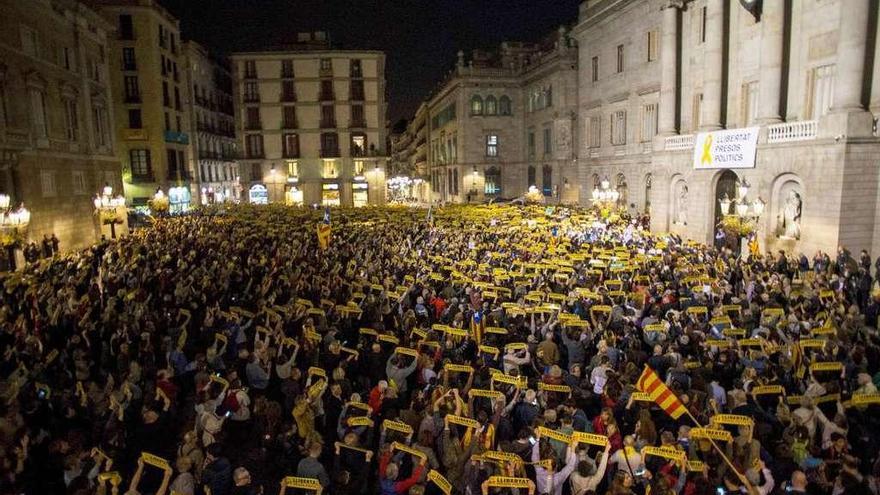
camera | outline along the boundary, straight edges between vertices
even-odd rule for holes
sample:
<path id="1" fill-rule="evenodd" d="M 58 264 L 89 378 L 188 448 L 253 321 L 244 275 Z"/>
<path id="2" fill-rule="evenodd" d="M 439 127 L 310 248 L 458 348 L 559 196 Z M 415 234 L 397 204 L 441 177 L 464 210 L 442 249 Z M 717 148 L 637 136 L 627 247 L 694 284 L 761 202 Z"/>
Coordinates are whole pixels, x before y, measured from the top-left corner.
<path id="1" fill-rule="evenodd" d="M 232 415 L 232 411 L 227 411 L 225 414 L 225 416 L 226 418 L 230 418 Z"/>

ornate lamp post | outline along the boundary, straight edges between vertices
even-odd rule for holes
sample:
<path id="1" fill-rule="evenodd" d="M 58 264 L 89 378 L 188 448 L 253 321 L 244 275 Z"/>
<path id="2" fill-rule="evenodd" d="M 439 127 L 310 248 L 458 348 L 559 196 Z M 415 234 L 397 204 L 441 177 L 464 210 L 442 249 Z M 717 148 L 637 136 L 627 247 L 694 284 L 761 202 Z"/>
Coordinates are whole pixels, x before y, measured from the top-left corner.
<path id="1" fill-rule="evenodd" d="M 602 180 L 598 186 L 594 187 L 592 194 L 592 200 L 594 205 L 601 211 L 610 211 L 616 208 L 618 200 L 620 199 L 620 194 L 615 188 L 611 186 L 607 177 Z"/>
<path id="2" fill-rule="evenodd" d="M 9 270 L 16 270 L 15 250 L 20 247 L 25 239 L 25 235 L 30 221 L 31 213 L 22 204 L 16 209 L 11 209 L 11 199 L 9 195 L 4 194 L 0 194 L 0 240 L 7 251 Z"/>
<path id="3" fill-rule="evenodd" d="M 751 185 L 744 179 L 737 182 L 736 193 L 736 198 L 729 198 L 726 193 L 719 200 L 722 216 L 722 228 L 737 237 L 738 241 L 749 236 L 757 230 L 757 223 L 764 211 L 766 204 L 759 196 L 750 202 L 747 197 Z M 733 213 L 730 212 L 733 205 Z"/>
<path id="4" fill-rule="evenodd" d="M 95 211 L 101 225 L 110 225 L 111 231 L 111 238 L 116 239 L 115 225 L 123 223 L 124 219 L 123 217 L 124 213 L 121 209 L 125 206 L 125 198 L 121 195 L 113 197 L 113 189 L 110 185 L 105 185 L 100 194 L 96 194 L 93 203 L 95 207 Z"/>
<path id="5" fill-rule="evenodd" d="M 157 190 L 153 197 L 147 202 L 149 206 L 151 211 L 155 212 L 156 214 L 160 216 L 165 214 L 169 211 L 170 203 L 169 197 L 158 187 Z"/>

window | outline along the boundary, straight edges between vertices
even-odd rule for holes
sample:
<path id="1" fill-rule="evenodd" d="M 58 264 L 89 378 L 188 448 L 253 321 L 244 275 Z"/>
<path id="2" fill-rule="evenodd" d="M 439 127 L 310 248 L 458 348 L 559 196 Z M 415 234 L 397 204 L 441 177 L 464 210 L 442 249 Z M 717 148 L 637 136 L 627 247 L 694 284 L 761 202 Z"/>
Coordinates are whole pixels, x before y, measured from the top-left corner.
<path id="1" fill-rule="evenodd" d="M 362 73 L 361 60 L 359 59 L 352 59 L 350 62 L 350 77 L 362 77 Z"/>
<path id="2" fill-rule="evenodd" d="M 591 62 L 591 82 L 597 82 L 599 78 L 599 56 L 593 56 Z"/>
<path id="3" fill-rule="evenodd" d="M 643 142 L 649 141 L 657 134 L 658 112 L 658 104 L 656 103 L 643 105 L 642 112 L 642 118 L 641 137 Z"/>
<path id="4" fill-rule="evenodd" d="M 553 192 L 552 183 L 552 168 L 548 165 L 544 165 L 542 168 L 542 189 L 543 195 L 547 197 L 551 196 Z"/>
<path id="5" fill-rule="evenodd" d="M 4 126 L 8 124 L 10 120 L 9 118 L 6 101 L 6 91 L 5 82 L 0 78 L 0 126 Z"/>
<path id="6" fill-rule="evenodd" d="M 176 87 L 174 89 L 174 93 L 175 109 L 179 111 L 181 110 L 181 102 L 179 89 L 180 88 Z"/>
<path id="7" fill-rule="evenodd" d="M 132 19 L 132 16 L 124 14 L 118 16 L 119 34 L 119 38 L 125 40 L 130 40 L 134 39 L 134 31 Z"/>
<path id="8" fill-rule="evenodd" d="M 140 102 L 139 87 L 139 82 L 137 76 L 124 76 L 125 103 Z"/>
<path id="9" fill-rule="evenodd" d="M 244 101 L 249 102 L 258 102 L 260 101 L 258 89 L 258 86 L 256 82 L 244 82 Z"/>
<path id="10" fill-rule="evenodd" d="M 321 120 L 320 124 L 322 128 L 329 128 L 336 127 L 335 116 L 335 109 L 333 105 L 323 105 L 321 108 Z"/>
<path id="11" fill-rule="evenodd" d="M 67 139 L 71 141 L 76 141 L 78 138 L 79 121 L 77 103 L 75 99 L 68 99 L 64 101 L 65 111 L 65 117 L 67 132 Z"/>
<path id="12" fill-rule="evenodd" d="M 294 106 L 284 106 L 282 110 L 282 128 L 289 129 L 297 128 L 296 109 Z"/>
<path id="13" fill-rule="evenodd" d="M 499 195 L 501 192 L 501 173 L 499 168 L 493 166 L 485 171 L 485 178 L 484 193 L 487 195 Z"/>
<path id="14" fill-rule="evenodd" d="M 527 176 L 528 186 L 532 186 L 536 185 L 536 169 L 534 166 L 530 165 L 528 168 L 527 172 Z"/>
<path id="15" fill-rule="evenodd" d="M 452 173 L 453 183 L 452 181 L 453 189 L 453 195 L 458 195 L 459 193 L 459 178 L 458 169 L 453 169 Z"/>
<path id="16" fill-rule="evenodd" d="M 261 127 L 260 108 L 255 106 L 253 107 L 246 107 L 246 129 L 260 129 Z"/>
<path id="17" fill-rule="evenodd" d="M 743 125 L 749 125 L 755 122 L 758 116 L 758 81 L 752 81 L 743 85 L 742 90 L 742 97 Z"/>
<path id="18" fill-rule="evenodd" d="M 321 80 L 320 91 L 319 99 L 325 101 L 334 99 L 334 95 L 333 80 Z"/>
<path id="19" fill-rule="evenodd" d="M 72 171 L 72 189 L 74 194 L 86 194 L 85 173 L 82 171 L 74 170 L 76 171 Z"/>
<path id="20" fill-rule="evenodd" d="M 693 124 L 691 129 L 698 129 L 701 125 L 701 113 L 703 97 L 703 93 L 698 93 L 694 95 L 692 119 Z"/>
<path id="21" fill-rule="evenodd" d="M 150 178 L 152 175 L 150 155 L 150 149 L 132 149 L 130 152 L 130 161 L 131 171 L 133 178 L 142 179 Z"/>
<path id="22" fill-rule="evenodd" d="M 43 197 L 54 197 L 56 193 L 55 173 L 52 171 L 42 170 L 40 174 L 41 180 L 41 191 Z"/>
<path id="23" fill-rule="evenodd" d="M 363 105 L 351 105 L 351 120 L 350 127 L 366 127 L 365 119 L 364 114 L 364 109 Z"/>
<path id="24" fill-rule="evenodd" d="M 48 125 L 45 107 L 45 97 L 43 92 L 37 89 L 29 89 L 29 91 L 31 106 L 31 113 L 33 117 L 33 126 L 35 134 L 38 138 L 46 138 L 48 135 Z"/>
<path id="25" fill-rule="evenodd" d="M 485 103 L 485 115 L 497 115 L 497 101 L 494 96 L 491 95 L 486 98 Z"/>
<path id="26" fill-rule="evenodd" d="M 352 133 L 351 138 L 351 156 L 365 156 L 367 143 L 366 142 L 366 134 L 362 133 Z"/>
<path id="27" fill-rule="evenodd" d="M 552 133 L 551 128 L 548 127 L 543 129 L 543 151 L 545 156 L 552 154 Z"/>
<path id="28" fill-rule="evenodd" d="M 166 107 L 170 108 L 171 106 L 171 99 L 169 89 L 167 82 L 163 81 L 162 85 L 163 95 L 163 105 Z"/>
<path id="29" fill-rule="evenodd" d="M 624 70 L 624 45 L 617 45 L 617 73 L 622 73 Z"/>
<path id="30" fill-rule="evenodd" d="M 298 134 L 292 133 L 283 135 L 283 151 L 285 157 L 294 158 L 298 158 L 300 153 L 299 148 L 299 138 Z"/>
<path id="31" fill-rule="evenodd" d="M 363 80 L 352 80 L 350 84 L 350 100 L 361 101 L 365 100 L 364 91 L 364 84 Z"/>
<path id="32" fill-rule="evenodd" d="M 338 135 L 335 133 L 321 133 L 321 151 L 322 157 L 334 157 L 339 156 Z"/>
<path id="33" fill-rule="evenodd" d="M 288 160 L 286 163 L 287 169 L 287 173 L 289 177 L 299 177 L 298 165 L 298 161 L 294 160 Z"/>
<path id="34" fill-rule="evenodd" d="M 246 136 L 246 153 L 249 158 L 262 158 L 264 154 L 263 149 L 263 136 L 258 134 L 250 134 Z"/>
<path id="35" fill-rule="evenodd" d="M 699 35 L 700 43 L 706 43 L 707 14 L 707 7 L 703 6 L 699 12 Z"/>
<path id="36" fill-rule="evenodd" d="M 167 45 L 167 32 L 164 27 L 161 23 L 158 27 L 159 29 L 159 34 L 158 38 L 159 44 L 160 47 L 165 48 Z"/>
<path id="37" fill-rule="evenodd" d="M 168 112 L 164 112 L 164 129 L 167 130 L 171 130 L 170 116 L 169 116 Z"/>
<path id="38" fill-rule="evenodd" d="M 483 111 L 483 102 L 482 98 L 478 95 L 473 95 L 471 102 L 471 115 L 482 115 Z"/>
<path id="39" fill-rule="evenodd" d="M 64 46 L 63 51 L 63 64 L 65 69 L 76 72 L 76 58 L 73 49 Z"/>
<path id="40" fill-rule="evenodd" d="M 284 78 L 294 78 L 294 69 L 293 60 L 282 60 L 281 77 Z"/>
<path id="41" fill-rule="evenodd" d="M 810 114 L 812 119 L 818 119 L 826 114 L 833 104 L 833 98 L 835 82 L 835 64 L 829 64 L 812 69 L 810 76 L 810 101 L 809 99 Z"/>
<path id="42" fill-rule="evenodd" d="M 101 147 L 106 146 L 109 142 L 109 128 L 107 120 L 107 110 L 101 105 L 93 105 L 93 130 L 96 143 Z"/>
<path id="43" fill-rule="evenodd" d="M 593 116 L 589 118 L 589 134 L 588 138 L 589 148 L 597 148 L 601 147 L 601 118 L 598 116 Z"/>
<path id="44" fill-rule="evenodd" d="M 21 26 L 21 43 L 22 51 L 27 55 L 34 57 L 39 57 L 39 39 L 36 31 L 26 26 Z"/>
<path id="45" fill-rule="evenodd" d="M 137 70 L 136 62 L 135 51 L 133 47 L 127 47 L 122 49 L 123 61 L 123 70 Z"/>
<path id="46" fill-rule="evenodd" d="M 365 162 L 362 160 L 354 160 L 354 176 L 363 176 L 365 172 Z"/>
<path id="47" fill-rule="evenodd" d="M 295 83 L 291 80 L 282 81 L 282 90 L 281 101 L 289 102 L 296 101 Z"/>
<path id="48" fill-rule="evenodd" d="M 320 59 L 320 70 L 323 71 L 331 71 L 332 69 L 332 60 L 328 58 L 324 58 Z"/>
<path id="49" fill-rule="evenodd" d="M 251 163 L 251 181 L 261 181 L 263 178 L 262 167 L 260 163 Z"/>
<path id="50" fill-rule="evenodd" d="M 257 79 L 257 73 L 255 61 L 251 60 L 244 61 L 244 77 L 250 79 Z"/>
<path id="51" fill-rule="evenodd" d="M 535 134 L 532 130 L 528 132 L 527 142 L 528 158 L 535 158 L 536 148 L 536 143 Z"/>
<path id="52" fill-rule="evenodd" d="M 616 145 L 621 145 L 626 144 L 626 110 L 619 110 L 611 113 L 611 144 Z"/>
<path id="53" fill-rule="evenodd" d="M 338 178 L 338 169 L 336 160 L 329 159 L 331 160 L 323 160 L 322 178 L 327 179 L 333 179 Z"/>
<path id="54" fill-rule="evenodd" d="M 161 75 L 163 76 L 167 76 L 168 69 L 168 65 L 167 60 L 164 55 L 160 55 L 160 65 Z"/>
<path id="55" fill-rule="evenodd" d="M 510 98 L 504 95 L 499 99 L 498 112 L 501 115 L 511 115 L 512 111 L 511 110 L 511 102 Z"/>
<path id="56" fill-rule="evenodd" d="M 486 155 L 490 157 L 498 157 L 498 135 L 490 134 L 492 135 L 487 135 L 486 140 Z"/>
<path id="57" fill-rule="evenodd" d="M 658 56 L 659 36 L 659 32 L 656 30 L 652 30 L 647 32 L 647 45 L 646 49 L 647 53 L 647 61 L 649 62 L 657 60 Z"/>

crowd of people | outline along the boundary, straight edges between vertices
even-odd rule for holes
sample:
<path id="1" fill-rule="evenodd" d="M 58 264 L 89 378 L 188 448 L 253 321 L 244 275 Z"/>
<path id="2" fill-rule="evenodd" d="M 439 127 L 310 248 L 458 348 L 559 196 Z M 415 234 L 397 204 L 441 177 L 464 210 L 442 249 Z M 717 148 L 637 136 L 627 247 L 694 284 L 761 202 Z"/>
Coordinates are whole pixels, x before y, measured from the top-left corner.
<path id="1" fill-rule="evenodd" d="M 150 227 L 82 251 L 43 260 L 2 276 L 0 351 L 0 495 L 121 493 L 160 494 L 361 493 L 402 494 L 726 494 L 878 494 L 880 427 L 880 341 L 877 334 L 880 297 L 871 276 L 871 257 L 855 259 L 842 247 L 835 259 L 780 253 L 746 256 L 646 230 L 639 219 L 599 218 L 585 209 L 499 206 L 455 206 L 429 211 L 407 208 L 334 209 L 329 246 L 319 246 L 316 229 L 323 213 L 310 209 L 245 205 L 157 221 Z M 646 373 L 657 374 L 649 391 L 642 381 Z"/>

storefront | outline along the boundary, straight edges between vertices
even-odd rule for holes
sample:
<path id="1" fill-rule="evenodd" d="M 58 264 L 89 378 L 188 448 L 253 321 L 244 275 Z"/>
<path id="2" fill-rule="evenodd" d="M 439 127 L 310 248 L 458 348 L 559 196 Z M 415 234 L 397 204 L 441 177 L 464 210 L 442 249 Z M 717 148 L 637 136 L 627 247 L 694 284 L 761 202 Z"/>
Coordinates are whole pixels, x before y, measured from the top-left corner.
<path id="1" fill-rule="evenodd" d="M 268 191 L 266 187 L 261 184 L 255 184 L 250 188 L 249 193 L 249 202 L 253 204 L 268 204 Z"/>
<path id="2" fill-rule="evenodd" d="M 322 184 L 322 206 L 341 206 L 340 197 L 339 184 L 334 182 L 335 183 L 326 183 Z"/>
<path id="3" fill-rule="evenodd" d="M 294 186 L 288 186 L 285 192 L 285 204 L 293 206 L 303 206 L 303 192 L 297 186 L 293 185 Z"/>
<path id="4" fill-rule="evenodd" d="M 361 182 L 353 182 L 352 189 L 353 207 L 362 207 L 368 205 L 368 197 L 369 187 L 367 182 Z"/>
<path id="5" fill-rule="evenodd" d="M 173 214 L 186 212 L 190 208 L 191 198 L 191 194 L 189 188 L 181 186 L 170 188 L 168 196 L 169 198 L 169 213 Z"/>

